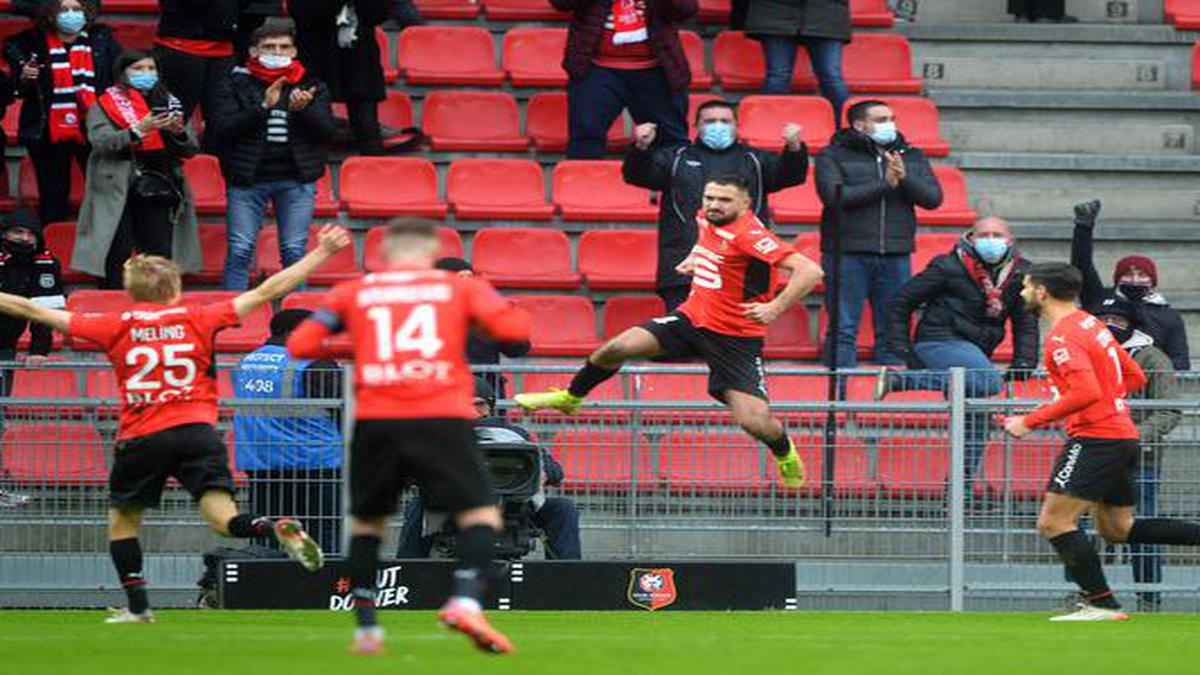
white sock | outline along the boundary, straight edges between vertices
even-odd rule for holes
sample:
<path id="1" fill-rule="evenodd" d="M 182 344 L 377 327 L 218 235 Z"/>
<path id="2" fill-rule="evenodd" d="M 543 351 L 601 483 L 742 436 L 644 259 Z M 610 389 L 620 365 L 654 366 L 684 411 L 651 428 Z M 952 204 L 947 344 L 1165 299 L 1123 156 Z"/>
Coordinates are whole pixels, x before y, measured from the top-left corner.
<path id="1" fill-rule="evenodd" d="M 449 603 L 460 605 L 471 611 L 476 612 L 482 611 L 482 607 L 478 600 L 469 597 L 461 596 L 455 596 L 450 599 Z"/>

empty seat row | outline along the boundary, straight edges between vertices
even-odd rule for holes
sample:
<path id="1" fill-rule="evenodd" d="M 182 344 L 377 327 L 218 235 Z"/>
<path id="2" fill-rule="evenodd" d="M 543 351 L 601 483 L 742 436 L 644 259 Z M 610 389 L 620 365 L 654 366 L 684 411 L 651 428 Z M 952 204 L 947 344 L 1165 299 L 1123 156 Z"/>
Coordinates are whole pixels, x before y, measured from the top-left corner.
<path id="1" fill-rule="evenodd" d="M 440 19 L 468 19 L 483 14 L 490 20 L 554 21 L 570 19 L 570 14 L 556 10 L 548 0 L 416 0 L 415 3 L 422 17 Z M 886 0 L 850 0 L 851 22 L 856 27 L 891 27 L 894 22 L 893 13 L 888 9 Z M 697 18 L 700 22 L 709 23 L 728 24 L 731 7 L 731 0 L 700 0 Z M 137 9 L 125 11 L 153 11 L 153 0 L 115 0 L 120 3 L 137 4 L 149 4 L 152 9 Z"/>
<path id="2" fill-rule="evenodd" d="M 1166 21 L 1172 24 L 1176 29 L 1193 31 L 1200 30 L 1200 0 L 1164 0 L 1163 9 Z"/>

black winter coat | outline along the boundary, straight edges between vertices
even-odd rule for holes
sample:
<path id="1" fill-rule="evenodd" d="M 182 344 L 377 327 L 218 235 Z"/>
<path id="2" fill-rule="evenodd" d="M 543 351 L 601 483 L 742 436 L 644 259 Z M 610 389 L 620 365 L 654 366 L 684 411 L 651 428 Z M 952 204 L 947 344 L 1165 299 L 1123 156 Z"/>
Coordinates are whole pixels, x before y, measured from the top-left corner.
<path id="1" fill-rule="evenodd" d="M 204 40 L 222 42 L 234 42 L 238 28 L 239 18 L 251 0 L 159 0 L 160 14 L 158 29 L 158 35 L 193 40 Z"/>
<path id="2" fill-rule="evenodd" d="M 19 212 L 10 216 L 0 227 L 0 233 L 12 226 L 22 226 L 34 231 L 38 238 L 38 245 L 32 253 L 27 255 L 13 255 L 0 244 L 0 292 L 38 300 L 45 307 L 60 309 L 65 308 L 65 294 L 62 278 L 60 261 L 45 248 L 40 224 L 34 215 Z M 23 319 L 0 314 L 0 351 L 12 351 L 28 326 L 31 338 L 29 354 L 47 355 L 52 347 L 52 329 L 44 324 L 27 322 Z"/>
<path id="3" fill-rule="evenodd" d="M 18 130 L 19 142 L 24 145 L 36 144 L 44 139 L 48 142 L 49 99 L 53 89 L 49 55 L 47 50 L 45 33 L 40 28 L 32 27 L 8 38 L 4 44 L 4 57 L 12 77 L 17 97 L 24 100 L 19 117 Z M 86 29 L 91 41 L 95 74 L 94 87 L 98 96 L 114 83 L 113 63 L 123 49 L 114 37 L 111 30 L 103 24 L 94 24 Z M 24 64 L 36 53 L 37 63 L 44 65 L 37 82 L 25 82 L 19 78 Z"/>
<path id="4" fill-rule="evenodd" d="M 851 41 L 851 20 L 848 0 L 749 0 L 744 26 L 745 33 L 752 38 L 767 36 L 794 36 L 833 39 L 847 42 Z"/>
<path id="5" fill-rule="evenodd" d="M 891 145 L 882 149 L 869 137 L 853 129 L 845 129 L 835 134 L 829 146 L 817 156 L 815 174 L 817 192 L 824 206 L 821 225 L 821 247 L 826 253 L 835 250 L 834 228 L 835 224 L 835 185 L 841 182 L 844 186 L 843 196 L 845 215 L 842 236 L 843 253 L 906 254 L 914 250 L 917 225 L 915 206 L 933 210 L 942 204 L 943 193 L 927 159 L 921 150 L 907 144 L 902 135 Z M 884 150 L 903 153 L 906 176 L 895 189 L 885 182 L 886 162 L 882 155 Z"/>
<path id="6" fill-rule="evenodd" d="M 958 247 L 966 250 L 968 255 L 975 256 L 971 247 L 961 240 L 951 252 L 935 257 L 926 269 L 908 280 L 889 304 L 889 343 L 894 353 L 904 356 L 910 364 L 919 365 L 910 350 L 909 329 L 911 317 L 916 310 L 922 310 L 915 337 L 916 342 L 944 340 L 964 340 L 975 344 L 989 357 L 1005 336 L 1005 321 L 1011 321 L 1014 347 L 1013 368 L 1026 370 L 1035 368 L 1038 362 L 1038 319 L 1026 309 L 1021 294 L 1023 279 L 1030 263 L 1019 255 L 1003 289 L 1004 313 L 998 318 L 989 318 L 986 314 L 986 296 L 957 255 Z"/>
<path id="7" fill-rule="evenodd" d="M 289 8 L 296 27 L 300 59 L 313 76 L 327 83 L 333 101 L 345 102 L 351 99 L 380 101 L 386 97 L 384 76 L 379 48 L 375 36 L 375 28 L 389 18 L 389 0 L 352 0 L 358 20 L 357 39 L 349 50 L 338 47 L 336 17 L 346 3 L 340 0 L 290 0 Z"/>
<path id="8" fill-rule="evenodd" d="M 223 173 L 230 186 L 245 187 L 254 184 L 264 150 L 268 112 L 261 106 L 268 84 L 250 75 L 246 69 L 234 68 L 231 76 L 222 80 L 217 98 L 218 104 L 210 114 L 206 110 L 207 132 L 224 149 L 220 158 Z M 309 74 L 297 85 L 286 85 L 280 98 L 280 106 L 285 106 L 291 91 L 297 87 L 308 88 L 317 86 L 314 100 L 303 110 L 289 113 L 289 147 L 292 151 L 298 180 L 302 182 L 314 182 L 323 175 L 328 155 L 329 143 L 334 131 L 334 124 L 328 88 Z"/>
<path id="9" fill-rule="evenodd" d="M 741 175 L 750 181 L 752 204 L 756 214 L 764 224 L 771 225 L 767 194 L 805 182 L 807 175 L 808 157 L 806 148 L 774 154 L 737 144 L 723 151 L 715 151 L 699 143 L 679 147 L 641 150 L 634 147 L 627 152 L 623 165 L 623 175 L 626 182 L 639 187 L 661 191 L 659 222 L 657 288 L 669 288 L 690 285 L 691 279 L 675 272 L 675 268 L 690 252 L 697 240 L 698 232 L 695 218 L 701 206 L 704 185 L 709 177 L 730 174 Z"/>

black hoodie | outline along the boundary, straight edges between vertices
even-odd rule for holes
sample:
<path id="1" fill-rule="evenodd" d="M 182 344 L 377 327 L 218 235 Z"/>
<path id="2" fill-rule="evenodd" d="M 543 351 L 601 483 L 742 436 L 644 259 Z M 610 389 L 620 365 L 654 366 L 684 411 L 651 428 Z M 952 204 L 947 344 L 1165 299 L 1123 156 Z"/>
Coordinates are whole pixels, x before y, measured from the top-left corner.
<path id="1" fill-rule="evenodd" d="M 65 294 L 62 282 L 60 262 L 45 248 L 41 225 L 36 216 L 26 211 L 17 211 L 0 221 L 0 292 L 29 298 L 45 307 L 59 309 L 65 308 Z M 15 351 L 16 345 L 28 325 L 27 321 L 6 315 L 0 315 L 0 352 Z M 36 355 L 48 355 L 52 345 L 52 331 L 47 325 L 33 324 L 30 328 L 31 338 L 30 353 Z M 3 233 L 13 227 L 24 227 L 36 233 L 38 243 L 34 246 L 23 249 L 3 240 Z"/>

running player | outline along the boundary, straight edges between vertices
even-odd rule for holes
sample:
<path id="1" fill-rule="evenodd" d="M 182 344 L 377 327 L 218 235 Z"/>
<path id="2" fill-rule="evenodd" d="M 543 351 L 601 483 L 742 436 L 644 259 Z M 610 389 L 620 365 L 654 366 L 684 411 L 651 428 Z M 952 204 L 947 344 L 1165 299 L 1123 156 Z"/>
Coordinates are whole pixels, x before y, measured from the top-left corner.
<path id="1" fill-rule="evenodd" d="M 174 262 L 158 256 L 133 256 L 124 265 L 124 286 L 135 303 L 126 311 L 95 314 L 76 313 L 43 307 L 22 297 L 0 293 L 0 312 L 49 325 L 58 331 L 94 342 L 105 351 L 117 374 L 122 403 L 114 462 L 109 477 L 109 551 L 130 606 L 114 611 L 107 623 L 149 623 L 155 619 L 148 602 L 139 537 L 144 510 L 158 507 L 166 480 L 173 476 L 198 503 L 201 514 L 218 535 L 240 538 L 275 536 L 285 551 L 310 571 L 323 566 L 323 552 L 293 518 L 274 522 L 264 517 L 238 513 L 227 449 L 215 429 L 218 413 L 213 344 L 216 331 L 235 324 L 256 309 L 294 289 L 336 253 L 350 244 L 349 234 L 343 228 L 327 226 L 320 231 L 318 247 L 259 286 L 232 299 L 206 306 L 181 306 L 181 270 Z"/>
<path id="2" fill-rule="evenodd" d="M 337 286 L 329 293 L 324 306 L 298 327 L 287 343 L 288 351 L 300 359 L 327 356 L 326 338 L 343 330 L 351 335 L 355 357 L 356 422 L 351 445 L 351 538 L 348 564 L 357 622 L 351 652 L 374 655 L 383 652 L 383 632 L 376 621 L 375 582 L 380 543 L 401 492 L 414 479 L 430 508 L 453 514 L 458 530 L 453 594 L 438 616 L 443 624 L 470 637 L 481 650 L 496 653 L 513 652 L 512 642 L 489 625 L 481 610 L 501 517 L 474 435 L 473 378 L 466 360 L 466 341 L 473 326 L 504 344 L 529 340 L 531 318 L 497 294 L 486 282 L 432 268 L 440 244 L 433 221 L 399 218 L 388 224 L 383 247 L 389 270 Z"/>
<path id="3" fill-rule="evenodd" d="M 709 179 L 703 194 L 703 209 L 697 216 L 699 233 L 697 245 L 677 269 L 693 277 L 690 295 L 677 311 L 625 331 L 593 353 L 565 390 L 519 394 L 514 399 L 527 410 L 555 409 L 568 414 L 576 412 L 590 391 L 616 374 L 625 361 L 663 356 L 670 358 L 700 358 L 710 368 L 708 394 L 729 407 L 736 422 L 752 436 L 764 443 L 775 457 L 785 487 L 801 487 L 804 482 L 804 466 L 782 423 L 770 414 L 761 355 L 767 326 L 810 292 L 824 275 L 820 267 L 772 234 L 754 215 L 747 183 L 738 176 Z M 791 277 L 784 290 L 774 297 L 774 267 L 790 271 Z"/>
<path id="4" fill-rule="evenodd" d="M 1029 309 L 1054 324 L 1046 337 L 1044 360 L 1058 398 L 1024 416 L 1008 417 L 1004 429 L 1015 438 L 1025 437 L 1032 430 L 1066 419 L 1068 439 L 1052 471 L 1038 522 L 1039 532 L 1048 540 L 1083 593 L 1075 612 L 1053 617 L 1050 621 L 1092 621 L 1127 620 L 1107 583 L 1099 557 L 1088 537 L 1078 530 L 1078 517 L 1090 512 L 1102 537 L 1111 543 L 1200 545 L 1200 524 L 1165 518 L 1133 518 L 1140 451 L 1139 435 L 1130 415 L 1126 396 L 1144 386 L 1147 377 L 1101 321 L 1075 306 L 1082 287 L 1082 274 L 1067 263 L 1033 264 L 1024 280 L 1023 296 Z"/>

